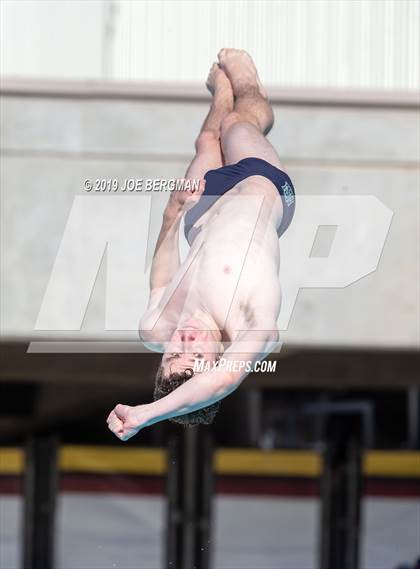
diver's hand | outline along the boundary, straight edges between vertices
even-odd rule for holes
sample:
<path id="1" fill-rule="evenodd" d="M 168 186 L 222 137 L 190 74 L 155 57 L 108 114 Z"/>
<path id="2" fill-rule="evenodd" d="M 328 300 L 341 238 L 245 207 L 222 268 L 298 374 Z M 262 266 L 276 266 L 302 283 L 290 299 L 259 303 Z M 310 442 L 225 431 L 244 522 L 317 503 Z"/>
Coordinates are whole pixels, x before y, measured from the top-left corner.
<path id="1" fill-rule="evenodd" d="M 186 190 L 182 189 L 172 191 L 167 205 L 166 212 L 167 213 L 185 212 L 192 208 L 199 200 L 204 190 L 206 181 L 204 178 L 199 180 L 201 181 L 197 190 L 191 189 Z M 192 183 L 192 180 L 180 179 L 179 181 L 185 183 Z"/>
<path id="2" fill-rule="evenodd" d="M 137 434 L 140 430 L 148 425 L 148 405 L 130 406 L 128 405 L 118 404 L 110 413 L 107 419 L 108 427 L 120 440 L 125 441 Z"/>

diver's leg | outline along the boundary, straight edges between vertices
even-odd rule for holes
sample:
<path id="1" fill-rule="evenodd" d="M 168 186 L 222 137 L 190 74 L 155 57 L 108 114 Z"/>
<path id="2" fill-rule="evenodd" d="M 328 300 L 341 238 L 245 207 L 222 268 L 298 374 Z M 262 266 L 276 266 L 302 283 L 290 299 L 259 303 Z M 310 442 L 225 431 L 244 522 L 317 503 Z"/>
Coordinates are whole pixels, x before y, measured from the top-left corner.
<path id="1" fill-rule="evenodd" d="M 227 164 L 235 163 L 244 158 L 249 157 L 261 158 L 275 166 L 281 168 L 281 164 L 278 155 L 270 143 L 265 137 L 273 125 L 274 117 L 270 103 L 258 77 L 257 71 L 251 58 L 244 50 L 228 49 L 222 49 L 218 56 L 220 65 L 230 80 L 235 100 L 233 111 L 223 119 L 221 127 L 221 144 L 224 156 Z"/>
<path id="2" fill-rule="evenodd" d="M 221 125 L 223 121 L 233 109 L 233 94 L 231 84 L 224 71 L 220 68 L 218 64 L 214 63 L 210 71 L 206 84 L 213 97 L 209 112 L 202 126 L 199 134 L 195 142 L 196 154 L 186 173 L 186 178 L 203 178 L 205 173 L 210 169 L 220 168 L 223 164 L 223 157 L 220 144 L 221 130 Z"/>

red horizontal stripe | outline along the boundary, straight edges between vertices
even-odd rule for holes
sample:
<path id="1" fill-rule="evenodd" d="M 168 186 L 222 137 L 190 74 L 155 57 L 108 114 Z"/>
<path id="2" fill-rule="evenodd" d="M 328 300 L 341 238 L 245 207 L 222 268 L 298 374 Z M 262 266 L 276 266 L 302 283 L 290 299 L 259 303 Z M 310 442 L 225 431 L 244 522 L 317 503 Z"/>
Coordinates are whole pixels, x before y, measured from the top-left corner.
<path id="1" fill-rule="evenodd" d="M 133 475 L 118 475 L 78 474 L 61 474 L 59 481 L 59 488 L 60 492 L 115 493 L 138 495 L 164 495 L 166 487 L 166 477 L 148 477 Z M 251 477 L 217 476 L 215 482 L 215 493 L 225 495 L 264 495 L 318 497 L 319 493 L 318 480 L 308 478 L 262 477 Z M 420 484 L 417 480 L 368 478 L 363 481 L 363 494 L 367 496 L 400 497 L 420 497 Z M 23 478 L 15 475 L 0 476 L 0 494 L 23 494 Z"/>
<path id="2" fill-rule="evenodd" d="M 364 481 L 364 495 L 371 496 L 406 497 L 413 497 L 417 498 L 420 497 L 420 481 L 413 479 L 405 479 L 401 480 L 373 478 L 370 478 Z"/>
<path id="3" fill-rule="evenodd" d="M 23 477 L 16 475 L 5 475 L 0 477 L 0 494 L 23 494 L 24 491 L 23 486 Z"/>
<path id="4" fill-rule="evenodd" d="M 146 494 L 159 495 L 164 494 L 166 480 L 162 477 L 147 477 L 131 475 L 100 475 L 78 474 L 66 474 L 61 476 L 60 485 L 60 491 L 65 492 L 115 492 L 125 494 Z"/>

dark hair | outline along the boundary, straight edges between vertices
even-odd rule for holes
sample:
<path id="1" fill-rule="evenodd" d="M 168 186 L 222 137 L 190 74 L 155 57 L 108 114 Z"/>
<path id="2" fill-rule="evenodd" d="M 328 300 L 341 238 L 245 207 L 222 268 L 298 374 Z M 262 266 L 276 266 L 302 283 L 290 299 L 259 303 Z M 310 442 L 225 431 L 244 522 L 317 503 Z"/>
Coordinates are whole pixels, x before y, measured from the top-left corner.
<path id="1" fill-rule="evenodd" d="M 167 395 L 192 377 L 192 371 L 188 370 L 183 373 L 173 373 L 165 377 L 163 367 L 161 364 L 157 371 L 153 396 L 155 401 Z M 203 424 L 207 425 L 212 423 L 220 407 L 220 402 L 218 401 L 206 407 L 181 416 L 171 418 L 169 421 L 187 426 L 193 426 L 199 424 Z"/>

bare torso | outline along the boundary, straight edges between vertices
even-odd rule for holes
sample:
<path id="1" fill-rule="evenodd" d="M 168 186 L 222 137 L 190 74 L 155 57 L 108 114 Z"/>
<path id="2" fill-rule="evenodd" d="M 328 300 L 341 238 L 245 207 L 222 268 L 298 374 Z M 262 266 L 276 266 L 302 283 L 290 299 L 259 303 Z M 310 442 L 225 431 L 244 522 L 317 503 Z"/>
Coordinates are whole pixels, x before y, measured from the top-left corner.
<path id="1" fill-rule="evenodd" d="M 165 337 L 178 327 L 205 312 L 211 314 L 219 329 L 225 342 L 233 342 L 238 331 L 250 328 L 257 329 L 275 325 L 280 308 L 279 259 L 279 249 L 277 231 L 282 215 L 282 203 L 277 190 L 270 181 L 260 176 L 252 176 L 236 185 L 219 199 L 196 223 L 195 228 L 199 229 L 187 257 L 180 267 L 172 282 L 165 291 L 159 303 L 160 313 L 157 325 Z"/>

